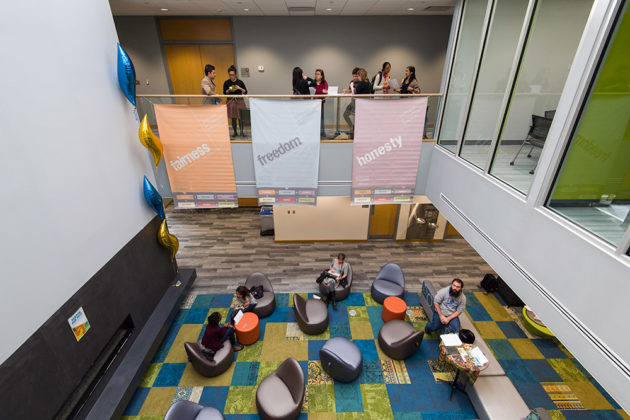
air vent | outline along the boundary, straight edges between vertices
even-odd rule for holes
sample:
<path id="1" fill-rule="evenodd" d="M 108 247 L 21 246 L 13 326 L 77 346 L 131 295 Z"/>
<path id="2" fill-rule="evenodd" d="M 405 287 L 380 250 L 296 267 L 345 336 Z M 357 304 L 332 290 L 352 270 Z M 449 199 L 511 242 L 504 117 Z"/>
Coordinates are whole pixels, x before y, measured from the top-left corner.
<path id="1" fill-rule="evenodd" d="M 424 11 L 435 12 L 444 12 L 449 11 L 453 8 L 450 6 L 429 6 L 423 9 Z"/>
<path id="2" fill-rule="evenodd" d="M 315 12 L 315 8 L 313 7 L 288 7 L 288 11 L 290 12 L 305 13 L 313 13 Z"/>

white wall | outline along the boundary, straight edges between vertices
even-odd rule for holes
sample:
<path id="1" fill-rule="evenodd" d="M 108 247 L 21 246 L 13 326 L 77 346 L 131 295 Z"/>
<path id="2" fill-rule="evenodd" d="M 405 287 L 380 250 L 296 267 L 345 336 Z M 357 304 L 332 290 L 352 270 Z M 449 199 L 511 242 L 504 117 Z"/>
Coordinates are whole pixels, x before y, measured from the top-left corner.
<path id="1" fill-rule="evenodd" d="M 615 255 L 612 248 L 593 238 L 576 226 L 545 209 L 529 206 L 524 197 L 439 147 L 432 152 L 426 195 L 445 217 L 488 263 L 536 313 L 567 348 L 627 411 L 630 407 L 630 381 L 588 336 L 589 334 L 615 354 L 626 366 L 630 366 L 630 348 L 624 326 L 628 318 L 626 305 L 617 301 L 625 298 L 630 272 L 630 257 Z M 536 176 L 544 176 L 545 168 L 539 167 Z M 577 325 L 569 320 L 567 314 L 577 319 Z"/>
<path id="2" fill-rule="evenodd" d="M 428 93 L 439 91 L 452 16 L 412 16 L 408 17 L 392 16 L 324 17 L 239 17 L 233 18 L 233 29 L 236 60 L 239 68 L 250 67 L 250 78 L 243 78 L 250 93 L 265 94 L 292 94 L 292 69 L 297 66 L 301 67 L 307 75 L 313 77 L 316 67 L 324 70 L 329 86 L 338 85 L 341 89 L 351 81 L 351 72 L 354 67 L 364 67 L 371 78 L 380 70 L 383 62 L 388 60 L 392 65 L 393 76 L 401 82 L 406 65 L 414 65 L 422 91 Z M 256 68 L 262 64 L 266 69 L 261 74 Z"/>
<path id="3" fill-rule="evenodd" d="M 275 241 L 332 240 L 367 240 L 369 221 L 369 207 L 357 206 L 350 206 L 350 197 L 318 197 L 316 206 L 274 206 Z"/>
<path id="4" fill-rule="evenodd" d="M 120 91 L 117 80 L 117 37 L 108 2 L 104 0 L 90 1 L 68 0 L 62 2 L 28 1 L 6 3 L 0 16 L 0 37 L 4 39 L 1 78 L 5 81 L 0 99 L 0 124 L 3 160 L 0 170 L 3 194 L 0 218 L 3 222 L 0 258 L 2 289 L 0 296 L 0 362 L 4 361 L 154 216 L 142 198 L 142 176 L 152 172 L 146 153 L 137 139 L 138 124 L 132 116 L 132 108 Z"/>

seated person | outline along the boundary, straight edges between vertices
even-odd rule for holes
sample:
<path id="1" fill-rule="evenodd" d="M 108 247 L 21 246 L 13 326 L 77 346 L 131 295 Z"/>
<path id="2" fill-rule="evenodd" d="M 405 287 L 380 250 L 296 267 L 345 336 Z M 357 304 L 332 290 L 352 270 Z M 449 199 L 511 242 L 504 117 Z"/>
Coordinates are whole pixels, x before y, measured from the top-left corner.
<path id="1" fill-rule="evenodd" d="M 236 290 L 236 294 L 235 294 L 238 304 L 234 309 L 232 313 L 232 322 L 234 318 L 239 309 L 244 313 L 253 311 L 257 304 L 256 300 L 249 290 L 244 286 L 239 286 Z"/>
<path id="2" fill-rule="evenodd" d="M 345 261 L 345 253 L 339 253 L 336 259 L 334 259 L 328 271 L 329 275 L 324 278 L 322 282 L 327 289 L 327 295 L 323 297 L 325 303 L 332 301 L 333 306 L 336 310 L 335 289 L 340 282 L 347 277 L 349 270 L 349 265 Z"/>
<path id="3" fill-rule="evenodd" d="M 449 287 L 446 287 L 438 291 L 434 299 L 434 311 L 432 321 L 426 325 L 425 332 L 428 333 L 438 330 L 443 327 L 449 327 L 452 332 L 457 333 L 460 331 L 460 322 L 458 317 L 463 313 L 466 303 L 466 298 L 463 292 L 463 281 L 457 278 L 455 278 Z"/>
<path id="4" fill-rule="evenodd" d="M 218 312 L 214 312 L 207 318 L 208 324 L 202 338 L 199 343 L 203 352 L 206 352 L 210 349 L 213 353 L 223 348 L 225 340 L 229 338 L 230 342 L 233 347 L 234 351 L 238 351 L 242 349 L 242 346 L 237 345 L 234 334 L 235 330 L 233 325 L 227 322 L 223 327 L 219 327 L 219 323 L 221 319 L 221 314 Z"/>

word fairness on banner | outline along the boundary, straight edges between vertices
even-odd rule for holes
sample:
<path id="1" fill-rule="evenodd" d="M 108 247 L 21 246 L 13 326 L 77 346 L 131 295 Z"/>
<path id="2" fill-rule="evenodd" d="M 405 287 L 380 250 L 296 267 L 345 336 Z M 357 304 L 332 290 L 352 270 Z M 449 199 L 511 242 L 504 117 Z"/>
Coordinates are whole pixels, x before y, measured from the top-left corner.
<path id="1" fill-rule="evenodd" d="M 161 140 L 164 147 L 164 155 L 175 207 L 184 209 L 205 208 L 233 208 L 238 206 L 238 202 L 227 120 L 226 105 L 198 106 L 176 105 L 154 105 Z"/>
<path id="2" fill-rule="evenodd" d="M 259 205 L 316 205 L 319 164 L 320 140 L 320 123 L 321 101 L 293 101 L 262 99 L 250 99 L 252 130 L 252 148 Z"/>
<path id="3" fill-rule="evenodd" d="M 351 205 L 382 204 L 411 204 L 413 200 L 420 156 L 427 104 L 427 97 L 393 100 L 356 99 L 355 136 L 353 150 L 352 192 Z"/>

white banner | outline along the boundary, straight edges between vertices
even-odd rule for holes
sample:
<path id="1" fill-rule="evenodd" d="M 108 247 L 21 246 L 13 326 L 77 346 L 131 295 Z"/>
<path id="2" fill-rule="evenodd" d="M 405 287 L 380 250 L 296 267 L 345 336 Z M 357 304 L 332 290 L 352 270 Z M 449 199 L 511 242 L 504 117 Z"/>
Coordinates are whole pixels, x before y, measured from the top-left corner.
<path id="1" fill-rule="evenodd" d="M 257 189 L 260 205 L 291 204 L 316 205 L 319 165 L 321 100 L 292 100 L 250 99 L 252 134 L 252 146 Z"/>

